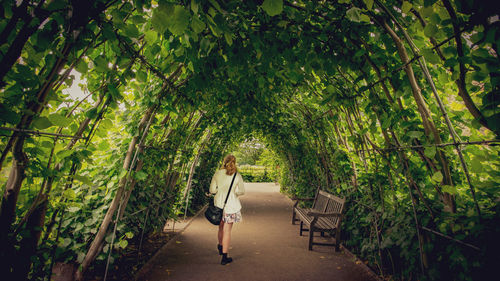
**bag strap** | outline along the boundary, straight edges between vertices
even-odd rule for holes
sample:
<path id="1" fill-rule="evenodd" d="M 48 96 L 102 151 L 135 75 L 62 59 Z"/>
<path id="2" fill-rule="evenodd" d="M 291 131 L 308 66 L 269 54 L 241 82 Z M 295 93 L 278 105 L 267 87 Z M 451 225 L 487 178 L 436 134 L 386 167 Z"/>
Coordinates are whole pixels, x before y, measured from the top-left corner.
<path id="1" fill-rule="evenodd" d="M 229 189 L 224 203 L 224 207 L 222 208 L 224 208 L 227 202 L 230 192 L 232 188 L 232 186 L 234 182 L 237 172 L 235 172 L 231 182 L 230 188 Z"/>

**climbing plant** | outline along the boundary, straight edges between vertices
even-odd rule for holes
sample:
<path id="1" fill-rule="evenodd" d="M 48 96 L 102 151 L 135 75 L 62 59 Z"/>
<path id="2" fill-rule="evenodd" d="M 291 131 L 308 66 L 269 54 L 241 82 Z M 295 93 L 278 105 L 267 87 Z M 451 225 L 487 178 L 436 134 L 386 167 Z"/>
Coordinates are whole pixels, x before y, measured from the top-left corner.
<path id="1" fill-rule="evenodd" d="M 281 191 L 292 196 L 313 196 L 318 189 L 328 190 L 347 199 L 347 209 L 343 223 L 345 246 L 363 258 L 378 274 L 398 280 L 474 280 L 483 278 L 496 269 L 494 255 L 499 249 L 498 230 L 500 102 L 499 15 L 494 2 L 434 0 L 247 1 L 102 0 L 89 2 L 60 0 L 36 1 L 7 1 L 0 3 L 0 148 L 0 175 L 3 191 L 0 216 L 1 275 L 14 279 L 49 279 L 55 263 L 74 264 L 74 279 L 81 280 L 93 265 L 105 266 L 104 277 L 113 261 L 130 242 L 141 241 L 148 232 L 160 231 L 166 219 L 193 213 L 205 204 L 209 179 L 225 154 L 241 142 L 256 136 L 279 158 Z M 73 99 L 65 90 L 81 80 L 82 96 Z"/>

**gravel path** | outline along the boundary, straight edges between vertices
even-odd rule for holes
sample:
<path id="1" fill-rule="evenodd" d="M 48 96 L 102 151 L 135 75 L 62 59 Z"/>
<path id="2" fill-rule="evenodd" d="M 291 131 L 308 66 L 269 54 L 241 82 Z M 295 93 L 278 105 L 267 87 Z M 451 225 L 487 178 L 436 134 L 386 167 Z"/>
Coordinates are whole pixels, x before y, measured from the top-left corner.
<path id="1" fill-rule="evenodd" d="M 138 280 L 154 281 L 159 280 L 236 280 L 240 281 L 249 280 L 351 280 L 355 281 L 368 280 L 378 280 L 362 265 L 356 264 L 348 255 L 339 252 L 335 253 L 332 247 L 314 246 L 313 251 L 308 251 L 308 236 L 299 236 L 299 225 L 291 225 L 291 215 L 292 201 L 285 196 L 279 193 L 279 187 L 273 183 L 248 183 L 245 185 L 247 193 L 241 197 L 243 221 L 234 225 L 232 235 L 232 246 L 228 254 L 235 260 L 226 266 L 220 265 L 220 257 L 216 249 L 217 239 L 217 227 L 210 224 L 201 214 L 194 218 L 190 225 L 175 239 L 169 241 L 145 267 L 140 273 Z"/>

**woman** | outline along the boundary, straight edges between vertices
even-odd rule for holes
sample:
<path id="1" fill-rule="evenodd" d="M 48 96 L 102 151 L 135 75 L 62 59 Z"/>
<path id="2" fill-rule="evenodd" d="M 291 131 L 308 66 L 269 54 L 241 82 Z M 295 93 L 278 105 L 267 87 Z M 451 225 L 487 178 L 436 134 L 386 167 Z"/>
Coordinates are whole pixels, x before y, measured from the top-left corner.
<path id="1" fill-rule="evenodd" d="M 236 158 L 232 155 L 227 155 L 224 160 L 223 165 L 213 176 L 210 186 L 210 193 L 215 194 L 214 201 L 214 205 L 220 208 L 224 208 L 223 216 L 222 220 L 219 226 L 218 237 L 218 243 L 217 247 L 219 251 L 219 255 L 222 255 L 221 264 L 223 265 L 232 262 L 232 258 L 227 256 L 231 238 L 231 232 L 233 223 L 240 222 L 242 218 L 240 210 L 241 210 L 241 204 L 238 196 L 244 195 L 244 184 L 242 176 L 237 173 Z M 235 173 L 236 173 L 232 187 L 228 197 L 227 203 L 224 207 L 225 200 Z"/>

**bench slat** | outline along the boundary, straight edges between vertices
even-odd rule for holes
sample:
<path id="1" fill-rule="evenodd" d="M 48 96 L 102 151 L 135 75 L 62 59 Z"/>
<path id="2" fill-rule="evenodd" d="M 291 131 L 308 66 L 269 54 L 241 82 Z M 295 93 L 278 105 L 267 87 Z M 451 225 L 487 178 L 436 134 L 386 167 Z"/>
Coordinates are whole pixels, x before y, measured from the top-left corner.
<path id="1" fill-rule="evenodd" d="M 316 200 L 313 208 L 314 210 L 319 212 L 323 212 L 326 210 L 328 203 L 328 198 L 323 196 L 318 196 Z"/>
<path id="2" fill-rule="evenodd" d="M 319 193 L 321 195 L 329 198 L 333 200 L 342 203 L 340 204 L 344 204 L 345 203 L 345 199 L 338 197 L 332 194 L 322 190 L 320 190 Z"/>

